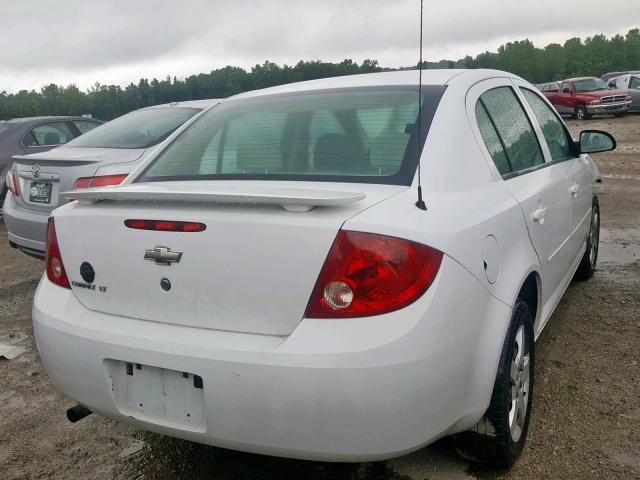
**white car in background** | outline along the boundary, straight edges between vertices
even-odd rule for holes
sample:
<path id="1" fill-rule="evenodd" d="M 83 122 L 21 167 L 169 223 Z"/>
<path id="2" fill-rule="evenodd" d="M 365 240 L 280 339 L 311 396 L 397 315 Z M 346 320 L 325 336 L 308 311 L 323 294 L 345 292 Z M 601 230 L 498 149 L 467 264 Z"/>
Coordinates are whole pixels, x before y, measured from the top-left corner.
<path id="1" fill-rule="evenodd" d="M 631 73 L 612 78 L 607 83 L 609 87 L 625 91 L 632 97 L 632 103 L 629 111 L 636 112 L 640 111 L 640 73 L 631 74 Z"/>
<path id="2" fill-rule="evenodd" d="M 67 412 L 73 422 L 93 412 L 148 430 L 216 446 L 271 455 L 328 461 L 365 461 L 400 456 L 452 433 L 462 455 L 503 467 L 516 461 L 526 439 L 533 391 L 534 344 L 576 272 L 588 278 L 596 268 L 600 211 L 591 186 L 599 174 L 585 153 L 614 149 L 615 141 L 606 133 L 586 130 L 575 143 L 557 113 L 535 87 L 510 73 L 482 70 L 425 70 L 418 108 L 418 71 L 409 71 L 340 77 L 285 85 L 235 96 L 189 122 L 148 158 L 119 186 L 71 191 L 66 196 L 77 200 L 55 210 L 49 221 L 46 268 L 36 293 L 33 310 L 34 330 L 40 356 L 55 387 L 80 404 Z"/>
<path id="3" fill-rule="evenodd" d="M 10 245 L 29 255 L 44 259 L 45 242 L 48 216 L 56 207 L 67 202 L 60 194 L 70 189 L 106 186 L 121 183 L 142 159 L 144 154 L 148 153 L 185 122 L 203 110 L 221 101 L 217 99 L 179 102 L 143 108 L 121 116 L 55 149 L 27 155 L 15 155 L 13 167 L 8 171 L 6 182 L 9 190 L 3 204 L 7 234 Z"/>

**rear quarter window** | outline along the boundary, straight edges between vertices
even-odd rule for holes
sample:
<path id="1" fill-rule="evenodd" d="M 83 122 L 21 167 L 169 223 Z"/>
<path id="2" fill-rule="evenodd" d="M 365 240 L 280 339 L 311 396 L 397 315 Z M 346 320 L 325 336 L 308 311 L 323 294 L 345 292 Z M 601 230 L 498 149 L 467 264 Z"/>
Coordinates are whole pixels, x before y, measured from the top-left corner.
<path id="1" fill-rule="evenodd" d="M 83 120 L 75 120 L 73 122 L 80 132 L 80 134 L 83 134 L 101 125 L 101 123 L 93 121 Z"/>

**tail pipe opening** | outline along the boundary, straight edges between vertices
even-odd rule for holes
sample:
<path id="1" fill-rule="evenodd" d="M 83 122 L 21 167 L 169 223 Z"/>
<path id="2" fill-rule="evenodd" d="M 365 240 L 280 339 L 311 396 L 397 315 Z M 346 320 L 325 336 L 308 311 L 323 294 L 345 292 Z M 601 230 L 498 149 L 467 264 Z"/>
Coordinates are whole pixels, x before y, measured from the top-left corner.
<path id="1" fill-rule="evenodd" d="M 80 405 L 77 405 L 68 409 L 66 413 L 68 419 L 71 423 L 75 423 L 93 413 L 86 408 Z"/>

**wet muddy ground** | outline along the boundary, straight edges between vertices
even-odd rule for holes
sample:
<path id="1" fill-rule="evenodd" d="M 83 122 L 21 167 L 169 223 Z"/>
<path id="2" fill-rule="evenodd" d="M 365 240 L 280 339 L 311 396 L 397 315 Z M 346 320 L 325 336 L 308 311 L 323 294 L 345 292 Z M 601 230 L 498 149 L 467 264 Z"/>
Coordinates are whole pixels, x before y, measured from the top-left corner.
<path id="1" fill-rule="evenodd" d="M 605 129 L 616 135 L 619 145 L 617 151 L 596 156 L 604 181 L 599 193 L 602 215 L 600 269 L 591 281 L 572 283 L 537 344 L 536 387 L 528 444 L 521 459 L 509 472 L 499 472 L 478 468 L 458 458 L 447 439 L 413 454 L 387 462 L 359 464 L 332 464 L 285 460 L 218 449 L 137 430 L 94 415 L 76 424 L 67 423 L 64 411 L 74 404 L 54 390 L 39 362 L 32 336 L 30 316 L 31 301 L 43 264 L 7 247 L 5 227 L 0 222 L 0 343 L 23 347 L 26 352 L 12 360 L 0 360 L 0 477 L 5 480 L 46 478 L 75 479 L 344 479 L 529 479 L 534 478 L 625 479 L 640 478 L 640 116 L 605 119 L 569 123 L 573 133 L 585 128 Z"/>

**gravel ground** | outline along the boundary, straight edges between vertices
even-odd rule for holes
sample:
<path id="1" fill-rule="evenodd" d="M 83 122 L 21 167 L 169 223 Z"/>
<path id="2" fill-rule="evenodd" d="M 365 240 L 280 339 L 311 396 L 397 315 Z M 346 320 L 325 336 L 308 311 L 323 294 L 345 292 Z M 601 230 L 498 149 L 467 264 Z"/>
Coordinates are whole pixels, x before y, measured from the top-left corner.
<path id="1" fill-rule="evenodd" d="M 94 415 L 76 424 L 67 423 L 64 412 L 73 403 L 54 390 L 39 362 L 32 335 L 30 305 L 43 264 L 7 247 L 5 226 L 0 223 L 0 343 L 25 347 L 25 353 L 12 360 L 0 360 L 0 471 L 4 480 L 40 478 L 91 479 L 300 479 L 530 479 L 535 478 L 640 479 L 640 115 L 620 119 L 606 119 L 569 123 L 574 134 L 584 128 L 606 129 L 615 135 L 620 145 L 615 152 L 596 156 L 605 181 L 599 194 L 603 221 L 599 272 L 588 282 L 573 282 L 537 343 L 536 389 L 528 443 L 521 460 L 507 473 L 480 469 L 458 458 L 447 439 L 413 454 L 387 462 L 360 464 L 331 464 L 286 460 L 221 450 L 137 430 Z"/>

